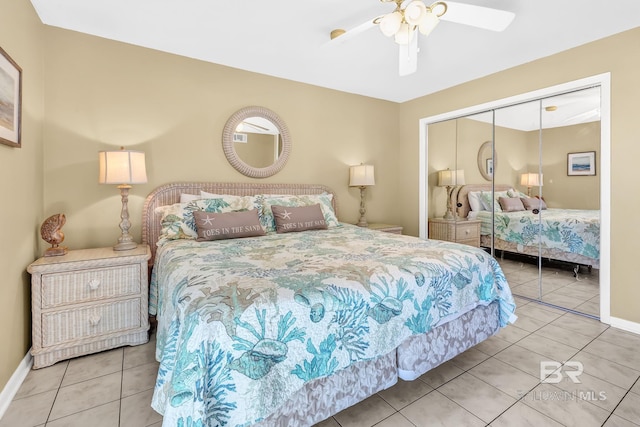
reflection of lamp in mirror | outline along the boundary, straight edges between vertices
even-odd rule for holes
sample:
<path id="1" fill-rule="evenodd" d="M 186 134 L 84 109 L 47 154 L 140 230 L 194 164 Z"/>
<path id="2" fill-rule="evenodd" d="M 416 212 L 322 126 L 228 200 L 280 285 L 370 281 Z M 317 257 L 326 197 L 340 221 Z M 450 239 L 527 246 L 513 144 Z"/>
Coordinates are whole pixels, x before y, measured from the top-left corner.
<path id="1" fill-rule="evenodd" d="M 128 250 L 136 248 L 137 246 L 129 232 L 131 224 L 129 220 L 128 205 L 128 194 L 131 184 L 147 183 L 145 160 L 145 156 L 144 152 L 125 150 L 122 147 L 120 151 L 103 151 L 99 152 L 99 184 L 118 184 L 117 187 L 121 192 L 122 205 L 120 226 L 122 233 L 113 249 L 116 250 Z"/>
<path id="2" fill-rule="evenodd" d="M 543 186 L 543 174 L 533 173 L 523 173 L 521 176 L 520 184 L 527 187 L 527 196 L 531 197 L 531 187 Z"/>
<path id="3" fill-rule="evenodd" d="M 438 172 L 438 186 L 442 187 L 446 187 L 447 191 L 447 209 L 445 215 L 442 217 L 447 220 L 452 220 L 455 218 L 452 211 L 451 200 L 451 195 L 456 186 L 463 185 L 465 184 L 464 175 L 464 170 L 453 170 L 446 169 Z"/>
<path id="4" fill-rule="evenodd" d="M 365 207 L 365 200 L 364 196 L 366 187 L 375 185 L 374 172 L 374 166 L 361 164 L 362 165 L 352 166 L 350 168 L 350 175 L 349 186 L 360 188 L 360 219 L 356 225 L 363 227 L 367 227 L 368 225 L 365 215 L 366 210 Z"/>

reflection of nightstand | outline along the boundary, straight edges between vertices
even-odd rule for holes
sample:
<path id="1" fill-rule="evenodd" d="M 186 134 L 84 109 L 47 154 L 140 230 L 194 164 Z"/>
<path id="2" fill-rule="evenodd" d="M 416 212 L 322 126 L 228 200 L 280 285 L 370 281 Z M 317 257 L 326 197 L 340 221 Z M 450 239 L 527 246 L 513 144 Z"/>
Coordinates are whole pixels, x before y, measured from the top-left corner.
<path id="1" fill-rule="evenodd" d="M 114 251 L 111 247 L 95 249 L 71 250 L 64 256 L 39 258 L 26 269 L 32 274 L 32 354 L 34 358 L 34 369 L 48 366 L 58 361 L 126 345 L 142 344 L 148 342 L 148 275 L 147 264 L 151 250 L 145 245 L 138 245 L 136 249 L 125 251 Z"/>
<path id="2" fill-rule="evenodd" d="M 367 228 L 374 230 L 391 233 L 398 234 L 402 234 L 403 228 L 402 226 L 380 223 L 369 223 Z"/>
<path id="3" fill-rule="evenodd" d="M 480 234 L 481 220 L 447 220 L 440 218 L 429 219 L 428 233 L 430 239 L 442 240 L 465 244 L 477 247 L 480 247 Z"/>

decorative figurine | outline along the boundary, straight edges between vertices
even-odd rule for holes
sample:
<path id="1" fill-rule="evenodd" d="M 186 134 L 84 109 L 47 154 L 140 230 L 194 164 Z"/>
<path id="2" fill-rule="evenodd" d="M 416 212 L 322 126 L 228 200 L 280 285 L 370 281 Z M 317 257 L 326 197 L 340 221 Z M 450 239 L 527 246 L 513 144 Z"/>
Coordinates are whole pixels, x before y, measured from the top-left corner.
<path id="1" fill-rule="evenodd" d="M 67 248 L 59 245 L 64 239 L 64 233 L 62 232 L 62 228 L 66 221 L 66 218 L 64 214 L 54 214 L 45 220 L 42 225 L 40 230 L 42 239 L 51 244 L 53 247 L 46 249 L 44 257 L 65 255 L 67 252 Z"/>

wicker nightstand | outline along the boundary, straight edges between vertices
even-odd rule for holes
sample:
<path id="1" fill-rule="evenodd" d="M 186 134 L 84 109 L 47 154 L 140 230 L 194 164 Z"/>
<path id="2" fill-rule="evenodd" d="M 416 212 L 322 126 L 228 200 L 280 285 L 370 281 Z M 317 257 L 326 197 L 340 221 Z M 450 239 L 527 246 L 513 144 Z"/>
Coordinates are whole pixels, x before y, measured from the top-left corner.
<path id="1" fill-rule="evenodd" d="M 480 234 L 481 220 L 447 220 L 440 218 L 433 218 L 429 220 L 428 231 L 429 239 L 442 240 L 465 244 L 477 247 L 480 247 Z"/>
<path id="2" fill-rule="evenodd" d="M 32 354 L 34 358 L 34 368 L 41 368 L 66 359 L 126 345 L 142 344 L 148 341 L 148 274 L 147 263 L 151 253 L 147 245 L 139 245 L 136 249 L 125 251 L 114 251 L 111 247 L 105 248 L 69 251 L 65 256 L 39 258 L 26 269 L 32 276 Z"/>
<path id="3" fill-rule="evenodd" d="M 367 227 L 368 228 L 374 230 L 391 233 L 398 234 L 402 234 L 403 228 L 402 226 L 380 223 L 369 223 Z"/>

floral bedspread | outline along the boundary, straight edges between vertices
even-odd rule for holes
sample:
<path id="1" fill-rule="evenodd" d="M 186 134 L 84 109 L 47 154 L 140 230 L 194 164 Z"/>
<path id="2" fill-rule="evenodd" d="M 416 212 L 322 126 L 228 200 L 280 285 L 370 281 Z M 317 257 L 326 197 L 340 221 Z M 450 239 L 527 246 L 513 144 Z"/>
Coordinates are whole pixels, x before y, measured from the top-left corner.
<path id="1" fill-rule="evenodd" d="M 479 248 L 373 231 L 345 224 L 336 228 L 231 240 L 204 242 L 177 240 L 166 243 L 158 249 L 152 279 L 151 312 L 157 311 L 158 326 L 156 356 L 160 363 L 152 404 L 153 409 L 164 415 L 163 426 L 247 426 L 271 414 L 308 381 L 331 374 L 356 362 L 375 358 L 392 350 L 410 335 L 423 333 L 482 304 L 499 301 L 501 327 L 514 320 L 515 304 L 503 273 L 495 260 Z"/>
<path id="2" fill-rule="evenodd" d="M 503 240 L 524 246 L 536 246 L 540 243 L 544 249 L 555 249 L 599 260 L 600 236 L 600 210 L 547 209 L 541 211 L 541 215 L 534 214 L 530 211 L 524 211 L 495 213 L 495 236 Z M 491 212 L 480 211 L 477 218 L 482 220 L 482 234 L 491 234 Z"/>

